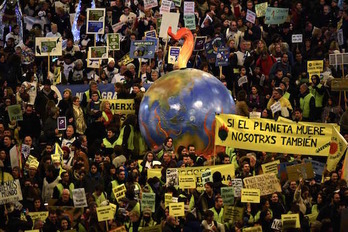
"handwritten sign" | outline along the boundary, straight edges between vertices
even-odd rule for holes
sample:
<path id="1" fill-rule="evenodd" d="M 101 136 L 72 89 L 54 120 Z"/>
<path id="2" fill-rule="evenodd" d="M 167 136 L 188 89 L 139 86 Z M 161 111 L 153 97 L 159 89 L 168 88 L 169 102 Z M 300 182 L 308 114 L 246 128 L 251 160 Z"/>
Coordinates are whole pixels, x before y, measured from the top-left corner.
<path id="1" fill-rule="evenodd" d="M 3 205 L 12 202 L 17 202 L 23 199 L 22 194 L 20 183 L 18 179 L 17 180 L 5 182 L 0 185 L 0 205 Z"/>
<path id="2" fill-rule="evenodd" d="M 248 9 L 247 11 L 246 20 L 254 24 L 256 19 L 256 14 L 252 11 L 251 11 Z"/>
<path id="3" fill-rule="evenodd" d="M 184 16 L 187 15 L 193 15 L 194 13 L 195 4 L 192 0 L 192 2 L 186 1 L 184 1 Z"/>
<path id="4" fill-rule="evenodd" d="M 302 43 L 303 41 L 303 35 L 301 34 L 293 34 L 292 37 L 292 43 Z"/>
<path id="5" fill-rule="evenodd" d="M 123 198 L 125 197 L 125 195 L 126 189 L 124 184 L 120 184 L 122 185 L 117 186 L 112 190 L 114 194 L 117 201 L 118 201 Z"/>
<path id="6" fill-rule="evenodd" d="M 155 212 L 155 193 L 142 193 L 141 205 L 142 211 L 145 211 L 143 210 L 147 208 L 152 210 L 151 211 L 151 212 Z"/>
<path id="7" fill-rule="evenodd" d="M 247 188 L 256 189 L 260 189 L 260 193 L 262 197 L 263 196 L 271 194 L 275 192 L 281 192 L 281 188 L 280 183 L 278 179 L 275 174 L 261 174 L 263 175 L 259 175 L 251 177 L 244 178 L 243 181 L 246 189 Z"/>
<path id="8" fill-rule="evenodd" d="M 266 2 L 258 4 L 255 5 L 256 16 L 258 17 L 262 17 L 265 16 L 268 5 L 268 3 Z"/>
<path id="9" fill-rule="evenodd" d="M 287 8 L 283 8 L 267 7 L 265 17 L 265 24 L 283 24 L 286 20 L 288 16 L 289 9 Z"/>
<path id="10" fill-rule="evenodd" d="M 48 216 L 49 212 L 47 211 L 44 211 L 40 212 L 30 212 L 28 213 L 31 218 L 33 221 L 34 223 L 37 220 L 41 220 L 42 222 L 46 222 L 45 221 Z"/>
<path id="11" fill-rule="evenodd" d="M 224 205 L 233 205 L 234 203 L 234 192 L 233 187 L 221 187 L 221 196 L 223 200 Z"/>
<path id="12" fill-rule="evenodd" d="M 156 0 L 144 0 L 144 8 L 145 10 L 150 9 L 154 7 L 157 7 L 158 5 L 158 1 Z"/>
<path id="13" fill-rule="evenodd" d="M 114 218 L 114 214 L 115 212 L 112 206 L 108 205 L 108 206 L 97 207 L 97 217 L 99 222 L 103 221 L 112 220 Z"/>
<path id="14" fill-rule="evenodd" d="M 243 217 L 244 209 L 243 207 L 239 207 L 224 205 L 224 218 L 225 222 L 231 222 L 233 223 L 242 220 Z"/>
<path id="15" fill-rule="evenodd" d="M 300 179 L 298 178 L 302 178 L 305 180 L 314 178 L 314 173 L 312 165 L 312 163 L 305 163 L 303 164 L 299 164 L 286 167 L 287 170 L 288 180 L 292 181 L 296 181 Z"/>
<path id="16" fill-rule="evenodd" d="M 238 178 L 233 179 L 231 180 L 231 184 L 233 188 L 234 192 L 234 197 L 241 197 L 241 190 L 243 187 L 243 183 L 242 179 Z"/>

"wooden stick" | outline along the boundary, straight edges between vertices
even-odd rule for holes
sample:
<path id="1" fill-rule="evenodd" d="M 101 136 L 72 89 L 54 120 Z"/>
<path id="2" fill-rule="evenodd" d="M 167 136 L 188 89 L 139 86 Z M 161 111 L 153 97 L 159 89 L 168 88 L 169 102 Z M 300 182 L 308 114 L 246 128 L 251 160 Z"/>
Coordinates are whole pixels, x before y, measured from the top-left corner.
<path id="1" fill-rule="evenodd" d="M 140 73 L 141 73 L 142 59 L 141 57 L 139 60 L 139 67 L 138 74 L 138 78 L 141 79 Z"/>
<path id="2" fill-rule="evenodd" d="M 47 79 L 49 79 L 50 67 L 50 53 L 48 53 L 48 66 Z"/>
<path id="3" fill-rule="evenodd" d="M 106 231 L 109 231 L 108 221 L 105 221 L 106 225 Z"/>
<path id="4" fill-rule="evenodd" d="M 222 77 L 222 66 L 219 66 L 220 74 L 219 79 L 220 77 L 220 81 Z"/>

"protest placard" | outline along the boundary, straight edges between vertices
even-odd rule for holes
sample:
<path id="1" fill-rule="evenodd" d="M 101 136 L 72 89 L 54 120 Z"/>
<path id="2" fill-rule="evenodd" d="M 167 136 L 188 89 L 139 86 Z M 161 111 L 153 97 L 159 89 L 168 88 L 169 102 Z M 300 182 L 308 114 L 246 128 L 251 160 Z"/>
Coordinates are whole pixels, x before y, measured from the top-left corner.
<path id="1" fill-rule="evenodd" d="M 263 2 L 265 3 L 256 4 L 255 7 L 256 16 L 258 17 L 262 17 L 265 16 L 268 5 L 268 2 Z"/>
<path id="2" fill-rule="evenodd" d="M 243 228 L 243 232 L 262 232 L 262 227 L 260 225 L 256 225 L 252 227 L 249 227 Z"/>
<path id="3" fill-rule="evenodd" d="M 149 30 L 151 31 L 147 31 L 144 33 L 145 37 L 155 37 L 156 39 L 157 35 L 156 30 Z"/>
<path id="4" fill-rule="evenodd" d="M 100 67 L 100 63 L 99 59 L 93 60 L 95 59 L 88 59 L 87 57 L 87 67 L 90 68 L 98 69 Z"/>
<path id="5" fill-rule="evenodd" d="M 126 189 L 124 184 L 120 184 L 122 185 L 117 186 L 114 188 L 112 190 L 114 194 L 117 201 L 118 201 L 123 198 L 125 197 L 125 195 Z"/>
<path id="6" fill-rule="evenodd" d="M 104 34 L 105 22 L 105 8 L 88 8 L 87 11 L 87 26 L 86 33 L 89 34 Z"/>
<path id="7" fill-rule="evenodd" d="M 46 56 L 61 56 L 62 54 L 62 38 L 60 37 L 36 37 L 35 40 L 35 56 L 39 57 Z"/>
<path id="8" fill-rule="evenodd" d="M 303 35 L 301 34 L 293 34 L 292 37 L 292 43 L 302 43 L 303 41 Z"/>
<path id="9" fill-rule="evenodd" d="M 288 153 L 295 154 L 322 156 L 326 157 L 329 153 L 330 143 L 332 132 L 332 124 L 301 122 L 287 122 L 277 121 L 262 118 L 260 119 L 255 118 L 251 119 L 241 116 L 229 114 L 221 114 L 216 116 L 215 145 L 226 146 L 243 149 L 247 146 L 249 150 L 271 152 L 278 152 L 285 149 Z"/>
<path id="10" fill-rule="evenodd" d="M 282 24 L 287 20 L 288 16 L 289 9 L 287 8 L 281 8 L 271 7 L 267 7 L 265 15 L 265 24 Z"/>
<path id="11" fill-rule="evenodd" d="M 195 189 L 196 187 L 196 179 L 194 175 L 187 175 L 183 176 L 179 176 L 179 188 L 182 189 Z"/>
<path id="12" fill-rule="evenodd" d="M 118 33 L 108 33 L 107 36 L 107 46 L 111 51 L 116 50 L 120 50 L 120 37 Z"/>
<path id="13" fill-rule="evenodd" d="M 213 181 L 212 177 L 212 173 L 210 169 L 207 170 L 202 173 L 202 182 L 204 186 L 207 182 L 211 182 Z"/>
<path id="14" fill-rule="evenodd" d="M 234 197 L 241 197 L 241 190 L 243 187 L 243 183 L 241 178 L 236 178 L 231 180 L 231 184 L 233 188 L 234 192 Z"/>
<path id="15" fill-rule="evenodd" d="M 337 41 L 340 47 L 341 46 L 344 44 L 344 38 L 343 29 L 341 29 L 337 31 Z"/>
<path id="16" fill-rule="evenodd" d="M 244 203 L 248 203 L 246 202 L 253 203 L 260 203 L 260 189 L 250 189 L 242 188 L 241 193 L 241 202 Z"/>
<path id="17" fill-rule="evenodd" d="M 195 39 L 194 51 L 200 51 L 204 50 L 204 46 L 207 39 L 207 37 L 205 36 L 197 36 Z"/>
<path id="18" fill-rule="evenodd" d="M 217 52 L 215 64 L 216 67 L 221 66 L 228 66 L 229 64 L 229 57 L 230 51 L 229 47 L 225 47 L 221 46 L 222 47 L 219 47 Z"/>
<path id="19" fill-rule="evenodd" d="M 139 58 L 150 59 L 154 58 L 155 52 L 155 43 L 152 41 L 145 41 L 137 40 L 135 41 L 131 41 L 130 56 L 132 58 Z"/>
<path id="20" fill-rule="evenodd" d="M 72 191 L 73 195 L 73 199 L 74 205 L 77 209 L 78 208 L 88 207 L 86 198 L 85 189 L 83 188 L 77 188 Z"/>
<path id="21" fill-rule="evenodd" d="M 168 31 L 169 25 L 172 29 L 172 31 L 175 35 L 177 31 L 180 14 L 181 13 L 171 13 L 163 12 L 160 28 L 159 37 L 162 38 L 167 39 L 169 38 Z"/>
<path id="22" fill-rule="evenodd" d="M 195 15 L 189 14 L 191 15 L 185 15 L 184 18 L 184 23 L 185 27 L 186 27 L 191 30 L 196 30 L 196 22 Z"/>
<path id="23" fill-rule="evenodd" d="M 271 229 L 273 229 L 277 231 L 281 231 L 282 227 L 282 224 L 280 219 L 274 219 L 271 226 Z"/>
<path id="24" fill-rule="evenodd" d="M 110 109 L 113 113 L 114 114 L 126 115 L 131 114 L 135 114 L 135 106 L 134 99 L 105 99 L 105 100 L 109 101 L 110 105 Z M 104 101 L 104 99 L 102 100 Z"/>
<path id="25" fill-rule="evenodd" d="M 17 179 L 18 180 L 9 181 L 1 183 L 0 184 L 0 205 L 3 205 L 12 202 L 17 202 L 23 200 L 21 188 L 19 180 Z"/>
<path id="26" fill-rule="evenodd" d="M 110 220 L 112 220 L 114 217 L 115 212 L 112 206 L 108 205 L 108 206 L 97 207 L 97 217 L 99 222 Z"/>
<path id="27" fill-rule="evenodd" d="M 197 181 L 196 184 L 196 189 L 200 191 L 204 189 L 203 187 L 202 178 L 202 172 L 203 172 L 207 170 L 211 170 L 213 175 L 216 172 L 220 172 L 222 177 L 222 181 L 224 184 L 228 184 L 234 177 L 234 165 L 230 164 L 225 164 L 227 165 L 206 166 L 200 167 L 195 167 L 175 168 L 178 170 L 179 176 L 187 175 L 191 175 L 194 174 Z M 160 174 L 158 175 L 158 171 L 154 169 L 149 169 L 147 174 L 152 176 L 154 175 L 160 176 Z M 169 168 L 168 170 L 172 169 L 173 168 Z M 155 174 L 151 172 L 155 172 L 156 174 Z"/>
<path id="28" fill-rule="evenodd" d="M 171 193 L 165 193 L 165 207 L 169 206 L 169 202 L 170 203 L 174 202 L 172 201 L 173 197 Z"/>
<path id="29" fill-rule="evenodd" d="M 119 66 L 124 65 L 126 65 L 134 61 L 134 59 L 130 57 L 129 53 L 128 53 L 125 55 L 119 60 L 118 64 Z"/>
<path id="30" fill-rule="evenodd" d="M 263 174 L 266 174 L 271 173 L 278 174 L 278 164 L 280 164 L 280 160 L 275 160 L 275 161 L 267 163 L 261 165 L 263 172 Z"/>
<path id="31" fill-rule="evenodd" d="M 195 4 L 194 1 L 184 1 L 184 16 L 187 15 L 193 15 L 194 13 Z"/>
<path id="32" fill-rule="evenodd" d="M 167 169 L 166 172 L 166 186 L 178 186 L 179 184 L 179 177 L 178 170 L 176 169 Z"/>
<path id="33" fill-rule="evenodd" d="M 66 121 L 66 117 L 64 116 L 62 117 L 58 117 L 57 120 L 57 129 L 60 130 L 66 130 L 66 125 L 67 125 Z"/>
<path id="34" fill-rule="evenodd" d="M 299 214 L 282 214 L 281 217 L 282 227 L 283 231 L 284 229 L 293 228 L 300 228 L 300 225 Z"/>
<path id="35" fill-rule="evenodd" d="M 301 163 L 303 164 L 299 164 L 286 167 L 287 171 L 288 180 L 292 181 L 296 181 L 300 179 L 301 178 L 305 180 L 314 178 L 314 172 L 312 167 L 312 163 Z"/>
<path id="36" fill-rule="evenodd" d="M 322 72 L 323 70 L 323 60 L 309 60 L 311 61 L 307 61 L 307 72 Z"/>
<path id="37" fill-rule="evenodd" d="M 151 210 L 151 212 L 155 212 L 155 197 L 156 197 L 155 193 L 144 193 L 146 192 L 142 193 L 141 206 L 141 210 L 143 211 L 147 208 Z"/>
<path id="38" fill-rule="evenodd" d="M 224 205 L 233 205 L 234 203 L 234 192 L 233 187 L 221 187 L 221 196 L 223 200 Z"/>
<path id="39" fill-rule="evenodd" d="M 139 230 L 139 232 L 161 232 L 162 230 L 162 225 L 156 225 L 154 226 L 144 227 Z"/>
<path id="40" fill-rule="evenodd" d="M 41 220 L 42 222 L 46 222 L 45 221 L 48 216 L 49 211 L 48 213 L 48 211 L 43 211 L 39 212 L 29 212 L 28 214 L 31 218 L 34 223 L 37 220 Z"/>
<path id="41" fill-rule="evenodd" d="M 23 119 L 23 115 L 22 110 L 20 105 L 19 104 L 17 105 L 11 105 L 7 107 L 7 109 L 10 121 L 22 121 Z"/>
<path id="42" fill-rule="evenodd" d="M 94 47 L 89 47 L 89 51 L 88 55 L 89 55 L 88 59 L 92 60 L 107 59 L 108 59 L 108 50 L 107 46 L 96 46 Z"/>
<path id="43" fill-rule="evenodd" d="M 160 42 L 159 44 L 159 38 L 155 37 L 146 36 L 145 39 L 147 41 L 153 41 L 155 46 L 155 52 L 157 52 L 159 47 Z"/>
<path id="44" fill-rule="evenodd" d="M 308 162 L 312 163 L 313 173 L 314 171 L 315 179 L 316 181 L 321 182 L 323 173 L 324 172 L 325 164 L 321 162 L 311 159 L 305 159 L 306 164 Z"/>
<path id="45" fill-rule="evenodd" d="M 29 145 L 23 144 L 21 146 L 21 153 L 24 157 L 26 159 L 29 157 L 30 153 L 30 149 L 31 149 Z"/>
<path id="46" fill-rule="evenodd" d="M 216 57 L 218 48 L 222 46 L 224 43 L 223 39 L 220 37 L 216 37 L 214 38 L 208 42 L 206 42 L 204 46 L 205 46 L 205 50 L 206 56 L 208 60 L 209 63 L 213 63 L 215 64 Z"/>
<path id="47" fill-rule="evenodd" d="M 173 2 L 176 7 L 180 7 L 181 5 L 181 0 L 173 0 Z"/>
<path id="48" fill-rule="evenodd" d="M 249 113 L 249 118 L 261 118 L 261 112 L 253 111 Z"/>
<path id="49" fill-rule="evenodd" d="M 223 217 L 225 222 L 231 222 L 232 224 L 238 221 L 242 220 L 244 211 L 244 208 L 242 207 L 238 207 L 226 205 L 224 205 L 224 213 Z"/>
<path id="50" fill-rule="evenodd" d="M 275 102 L 272 106 L 271 104 L 271 107 L 270 107 L 273 114 L 274 114 L 279 111 L 281 111 L 281 105 L 279 101 Z"/>
<path id="51" fill-rule="evenodd" d="M 248 9 L 247 10 L 246 20 L 254 24 L 256 19 L 256 14 L 252 11 Z"/>
<path id="52" fill-rule="evenodd" d="M 181 48 L 179 47 L 171 46 L 169 47 L 168 62 L 170 64 L 177 64 L 179 55 Z"/>
<path id="53" fill-rule="evenodd" d="M 263 175 L 259 175 L 251 177 L 244 178 L 243 180 L 245 188 L 258 189 L 260 189 L 260 193 L 262 197 L 263 196 L 271 194 L 275 192 L 281 192 L 281 188 L 280 183 L 278 179 L 275 174 L 261 174 Z"/>
<path id="54" fill-rule="evenodd" d="M 154 7 L 157 7 L 158 5 L 158 1 L 156 0 L 144 0 L 144 8 L 145 10 L 150 9 Z"/>
<path id="55" fill-rule="evenodd" d="M 181 202 L 177 203 L 169 203 L 169 215 L 174 216 L 174 217 L 185 216 L 184 203 L 185 202 Z"/>
<path id="56" fill-rule="evenodd" d="M 160 9 L 160 14 L 166 13 L 170 13 L 171 5 L 172 5 L 172 1 L 164 0 L 162 0 L 161 6 Z"/>

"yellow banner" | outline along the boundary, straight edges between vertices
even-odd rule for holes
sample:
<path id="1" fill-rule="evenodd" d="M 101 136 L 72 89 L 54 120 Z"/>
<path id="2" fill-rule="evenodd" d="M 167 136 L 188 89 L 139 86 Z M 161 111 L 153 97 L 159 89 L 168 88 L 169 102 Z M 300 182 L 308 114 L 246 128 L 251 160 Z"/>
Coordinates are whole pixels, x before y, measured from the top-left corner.
<path id="1" fill-rule="evenodd" d="M 108 99 L 104 99 L 105 102 L 106 100 L 110 102 L 110 108 L 114 115 L 115 114 L 127 115 L 130 114 L 135 114 L 135 106 L 134 99 L 114 99 L 110 100 Z"/>
<path id="2" fill-rule="evenodd" d="M 180 202 L 178 203 L 170 203 L 169 206 L 169 215 L 176 217 L 183 216 L 185 216 L 184 203 L 185 202 Z"/>
<path id="3" fill-rule="evenodd" d="M 46 218 L 48 217 L 48 213 L 50 212 L 47 211 L 44 211 L 40 212 L 30 212 L 28 213 L 31 218 L 32 218 L 33 222 L 35 222 L 35 220 L 39 219 L 44 222 L 45 222 Z"/>
<path id="4" fill-rule="evenodd" d="M 273 174 L 278 174 L 278 164 L 280 164 L 280 160 L 275 160 L 275 161 L 263 164 L 261 166 L 264 174 L 275 173 Z"/>
<path id="5" fill-rule="evenodd" d="M 260 189 L 249 189 L 243 188 L 241 191 L 241 202 L 244 203 L 260 203 Z"/>
<path id="6" fill-rule="evenodd" d="M 196 188 L 196 179 L 194 175 L 183 175 L 179 176 L 179 188 L 182 189 L 189 189 L 194 188 L 192 189 Z"/>
<path id="7" fill-rule="evenodd" d="M 110 220 L 112 220 L 114 217 L 115 212 L 112 206 L 108 205 L 108 206 L 97 207 L 97 217 L 99 222 Z"/>
<path id="8" fill-rule="evenodd" d="M 299 214 L 282 214 L 281 217 L 282 225 L 282 229 L 293 228 L 300 228 L 300 225 Z"/>
<path id="9" fill-rule="evenodd" d="M 275 122 L 274 120 L 253 118 L 252 120 L 245 117 L 234 115 L 221 114 L 216 116 L 215 145 L 258 151 L 273 152 L 284 152 L 292 154 L 312 155 L 321 156 L 327 156 L 329 153 L 330 143 L 333 125 L 323 124 L 325 123 L 289 122 Z"/>
<path id="10" fill-rule="evenodd" d="M 276 175 L 277 174 L 261 174 L 263 175 L 259 175 L 251 177 L 244 178 L 243 180 L 245 188 L 252 189 L 260 189 L 261 196 L 263 196 L 271 194 L 275 192 L 282 192 L 281 188 L 280 183 Z"/>
<path id="11" fill-rule="evenodd" d="M 336 169 L 336 167 L 338 163 L 346 151 L 347 149 L 347 142 L 345 139 L 339 132 L 340 131 L 335 128 L 333 130 L 330 146 L 329 155 L 327 159 L 327 170 L 330 172 Z"/>
<path id="12" fill-rule="evenodd" d="M 212 176 L 215 172 L 219 171 L 221 173 L 222 177 L 222 181 L 224 184 L 228 184 L 230 180 L 232 180 L 235 176 L 234 164 L 226 164 L 224 165 L 207 166 L 199 167 L 193 167 L 177 168 L 179 174 L 179 178 L 183 176 L 187 176 L 194 175 L 196 179 L 196 187 L 198 191 L 203 190 L 204 186 L 202 180 L 202 173 L 206 171 L 211 170 Z M 148 174 L 154 170 L 152 169 L 148 169 Z M 172 169 L 167 169 L 170 170 Z"/>

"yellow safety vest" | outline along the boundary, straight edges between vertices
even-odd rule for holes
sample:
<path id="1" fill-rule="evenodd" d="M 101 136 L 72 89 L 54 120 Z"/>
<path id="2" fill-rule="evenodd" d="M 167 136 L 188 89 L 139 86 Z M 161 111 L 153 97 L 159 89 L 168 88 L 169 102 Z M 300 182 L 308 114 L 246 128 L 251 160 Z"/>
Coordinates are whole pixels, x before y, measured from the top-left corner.
<path id="1" fill-rule="evenodd" d="M 323 107 L 323 104 L 324 94 L 319 94 L 319 93 L 316 89 L 311 86 L 309 88 L 311 94 L 314 96 L 315 100 L 315 106 L 318 107 Z M 320 88 L 323 86 L 320 84 L 318 84 L 318 88 Z"/>
<path id="2" fill-rule="evenodd" d="M 310 114 L 310 101 L 311 97 L 312 97 L 314 96 L 310 93 L 308 93 L 304 98 L 300 98 L 300 107 L 303 113 L 303 117 L 305 118 L 309 118 Z"/>
<path id="3" fill-rule="evenodd" d="M 127 143 L 128 147 L 128 149 L 132 151 L 133 149 L 134 151 L 134 129 L 132 125 L 129 125 L 131 129 L 131 131 L 129 135 Z M 116 141 L 116 145 L 122 146 L 123 140 L 124 130 L 125 126 L 121 128 L 120 134 L 117 140 Z"/>
<path id="4" fill-rule="evenodd" d="M 57 187 L 59 194 L 59 198 L 60 198 L 64 189 L 63 185 L 60 183 L 56 185 L 58 186 Z M 74 185 L 73 183 L 70 183 L 69 188 L 70 196 L 71 200 L 73 196 Z"/>

